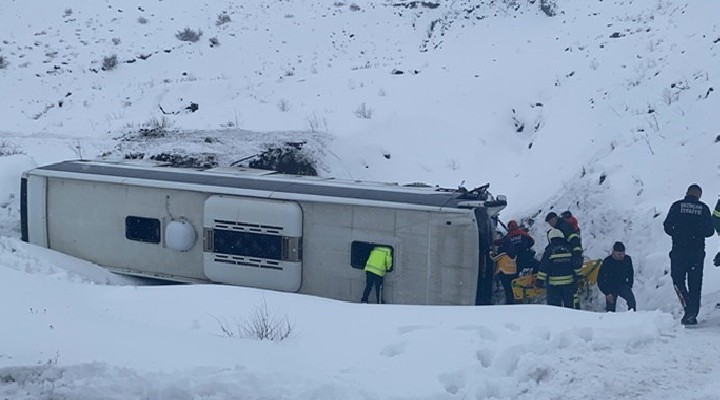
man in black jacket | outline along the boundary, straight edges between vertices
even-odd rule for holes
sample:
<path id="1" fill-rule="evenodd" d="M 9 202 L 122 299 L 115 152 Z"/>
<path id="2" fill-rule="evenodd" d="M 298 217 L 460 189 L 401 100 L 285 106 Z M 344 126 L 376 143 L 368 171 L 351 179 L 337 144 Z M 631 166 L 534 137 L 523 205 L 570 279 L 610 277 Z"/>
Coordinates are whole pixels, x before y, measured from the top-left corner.
<path id="1" fill-rule="evenodd" d="M 685 325 L 696 325 L 700 306 L 705 250 L 705 238 L 713 235 L 715 231 L 710 211 L 707 205 L 700 201 L 702 190 L 697 184 L 691 184 L 688 189 L 684 198 L 673 203 L 663 224 L 665 232 L 672 237 L 672 248 L 670 253 L 671 265 L 671 275 L 676 292 L 684 308 L 685 314 L 680 322 Z M 687 288 L 685 283 L 687 278 Z"/>
<path id="2" fill-rule="evenodd" d="M 629 310 L 636 311 L 636 303 L 632 288 L 634 280 L 634 271 L 631 257 L 625 254 L 625 247 L 623 243 L 618 241 L 614 243 L 612 254 L 604 259 L 600 270 L 598 274 L 597 283 L 600 290 L 606 297 L 606 311 L 611 312 L 616 312 L 617 297 L 622 297 L 626 302 Z"/>

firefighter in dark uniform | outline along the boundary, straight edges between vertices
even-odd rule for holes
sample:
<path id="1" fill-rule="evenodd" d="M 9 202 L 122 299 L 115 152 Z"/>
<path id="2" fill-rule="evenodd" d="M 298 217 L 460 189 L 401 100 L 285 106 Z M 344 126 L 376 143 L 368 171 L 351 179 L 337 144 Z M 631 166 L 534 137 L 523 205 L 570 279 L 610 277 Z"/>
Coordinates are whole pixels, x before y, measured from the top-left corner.
<path id="1" fill-rule="evenodd" d="M 580 269 L 574 259 L 576 257 L 573 253 L 562 231 L 554 228 L 548 232 L 548 237 L 549 243 L 544 252 L 537 276 L 536 285 L 539 287 L 546 287 L 547 304 L 569 308 L 574 308 L 574 298 L 577 292 L 577 279 Z"/>
<path id="2" fill-rule="evenodd" d="M 700 306 L 705 250 L 705 238 L 713 235 L 715 231 L 710 211 L 707 205 L 700 201 L 702 190 L 697 184 L 691 184 L 688 189 L 684 198 L 673 203 L 663 224 L 664 230 L 672 239 L 672 248 L 670 253 L 671 267 L 671 272 L 674 288 L 684 309 L 684 314 L 681 321 L 682 325 L 696 325 Z"/>
<path id="3" fill-rule="evenodd" d="M 583 249 L 581 239 L 579 234 L 568 220 L 564 218 L 559 218 L 555 212 L 549 212 L 544 220 L 553 228 L 561 231 L 571 250 L 574 269 L 581 269 L 583 265 Z M 577 293 L 574 296 L 574 308 L 579 309 L 580 307 L 579 297 Z"/>

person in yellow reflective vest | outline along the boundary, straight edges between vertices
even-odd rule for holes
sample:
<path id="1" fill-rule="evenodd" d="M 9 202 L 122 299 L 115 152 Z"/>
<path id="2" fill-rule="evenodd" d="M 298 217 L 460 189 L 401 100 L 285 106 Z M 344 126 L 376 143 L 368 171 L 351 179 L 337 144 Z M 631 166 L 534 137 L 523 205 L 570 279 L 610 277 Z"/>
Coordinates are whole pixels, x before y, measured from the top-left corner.
<path id="1" fill-rule="evenodd" d="M 536 279 L 536 285 L 539 287 L 546 287 L 547 304 L 550 305 L 562 306 L 568 308 L 574 308 L 574 296 L 577 290 L 577 279 L 580 273 L 581 267 L 574 267 L 578 264 L 574 259 L 574 255 L 569 244 L 565 239 L 565 236 L 561 230 L 553 228 L 548 233 L 548 237 L 549 243 L 545 250 Z"/>
<path id="2" fill-rule="evenodd" d="M 393 262 L 392 249 L 386 246 L 375 246 L 369 256 L 364 269 L 366 273 L 366 284 L 361 301 L 363 303 L 368 303 L 368 297 L 373 287 L 375 288 L 376 296 L 376 301 L 379 305 L 383 299 L 381 298 L 383 278 L 387 272 L 391 271 L 393 267 Z"/>

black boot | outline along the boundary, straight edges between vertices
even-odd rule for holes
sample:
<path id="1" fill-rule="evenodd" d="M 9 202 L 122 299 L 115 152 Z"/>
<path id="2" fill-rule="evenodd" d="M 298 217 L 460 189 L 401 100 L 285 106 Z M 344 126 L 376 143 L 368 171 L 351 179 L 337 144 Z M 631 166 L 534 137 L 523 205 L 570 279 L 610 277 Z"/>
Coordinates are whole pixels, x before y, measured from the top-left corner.
<path id="1" fill-rule="evenodd" d="M 681 324 L 684 325 L 688 325 L 689 318 L 692 317 L 686 310 L 681 320 Z"/>

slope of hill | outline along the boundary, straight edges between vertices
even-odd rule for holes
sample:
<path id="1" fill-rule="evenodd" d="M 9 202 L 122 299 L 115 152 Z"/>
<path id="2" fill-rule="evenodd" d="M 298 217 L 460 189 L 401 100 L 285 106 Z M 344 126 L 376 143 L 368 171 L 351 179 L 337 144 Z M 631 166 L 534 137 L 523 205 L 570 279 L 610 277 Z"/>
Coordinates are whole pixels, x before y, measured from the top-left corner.
<path id="1" fill-rule="evenodd" d="M 68 7 L 56 3 L 32 12 L 19 2 L 3 3 L 1 86 L 4 106 L 0 113 L 4 142 L 44 163 L 63 158 L 169 153 L 214 154 L 226 164 L 287 140 L 307 141 L 306 149 L 317 161 L 320 173 L 346 178 L 474 186 L 490 181 L 494 192 L 507 194 L 511 203 L 503 218 L 541 218 L 548 209 L 572 209 L 582 222 L 589 256 L 602 257 L 614 240 L 625 240 L 653 290 L 664 280 L 669 242 L 660 229 L 660 221 L 670 202 L 682 196 L 689 182 L 700 182 L 712 200 L 720 168 L 718 161 L 718 79 L 720 32 L 713 18 L 720 10 L 714 2 L 568 1 L 551 2 L 511 1 L 389 2 L 341 3 L 277 1 L 219 2 L 204 6 L 190 3 L 109 1 Z M 178 38 L 185 29 L 201 35 L 196 43 Z M 142 134 L 157 127 L 168 133 L 160 138 Z M 45 156 L 45 145 L 58 150 L 57 156 Z M 543 222 L 532 229 L 539 238 L 545 228 Z M 555 5 L 552 18 L 540 6 Z"/>
<path id="2" fill-rule="evenodd" d="M 490 181 L 493 194 L 507 194 L 510 204 L 501 217 L 538 221 L 531 228 L 540 249 L 544 244 L 545 212 L 569 209 L 580 218 L 588 257 L 605 257 L 615 239 L 624 241 L 636 264 L 636 294 L 641 310 L 660 310 L 636 317 L 655 330 L 617 339 L 632 355 L 637 346 L 662 351 L 666 337 L 673 337 L 670 354 L 677 355 L 679 334 L 667 317 L 679 310 L 668 274 L 670 241 L 660 227 L 669 206 L 694 181 L 705 188 L 704 200 L 712 205 L 720 189 L 720 115 L 720 24 L 720 3 L 715 1 L 563 0 L 487 0 L 334 2 L 278 0 L 191 2 L 106 0 L 68 5 L 52 2 L 35 9 L 20 1 L 0 2 L 0 198 L 0 263 L 10 282 L 53 287 L 41 278 L 15 277 L 16 270 L 79 281 L 51 256 L 19 243 L 19 198 L 17 184 L 21 170 L 66 158 L 170 153 L 213 156 L 224 165 L 286 141 L 306 141 L 304 149 L 322 174 L 348 178 L 474 187 Z M 511 364 L 520 348 L 506 347 L 491 354 L 478 350 L 479 376 L 489 368 L 506 378 L 507 385 L 535 378 L 537 385 L 516 392 L 489 381 L 469 385 L 473 373 L 453 373 L 468 367 L 448 364 L 432 371 L 449 391 L 443 396 L 552 398 L 552 392 L 573 381 L 559 373 L 588 342 L 595 345 L 593 366 L 600 368 L 602 352 L 613 344 L 584 334 L 615 329 L 593 319 L 578 330 L 552 331 L 550 338 L 578 337 L 575 347 L 558 362 L 543 359 L 554 384 L 543 387 L 544 369 L 495 369 L 486 361 L 498 353 Z M 720 275 L 707 261 L 702 314 L 712 323 L 712 307 L 720 298 Z M 599 376 L 599 383 L 615 397 L 687 395 L 679 385 L 634 394 Z M 10 335 L 24 354 L 0 350 L 2 365 L 19 365 L 40 358 L 31 343 Z M 644 378 L 641 363 L 630 363 L 625 384 L 661 378 L 665 357 Z M 398 341 L 379 350 L 391 355 L 423 342 Z M 328 392 L 302 392 L 306 398 L 350 394 L 329 383 Z M 384 396 L 380 392 L 349 390 L 356 398 Z M 696 386 L 710 367 L 691 375 Z M 636 329 L 623 316 L 617 329 Z M 708 240 L 708 254 L 714 255 L 718 240 Z M 613 353 L 614 366 L 623 361 L 623 352 Z M 113 353 L 98 357 L 121 365 Z M 501 310 L 513 319 L 525 311 Z M 464 345 L 478 338 L 462 337 L 457 343 Z M 70 363 L 87 362 L 90 357 L 76 357 Z M 487 346 L 503 346 L 496 339 Z"/>

